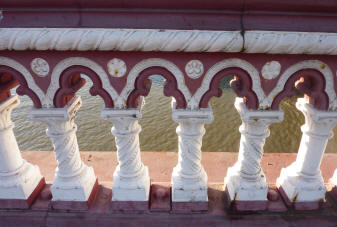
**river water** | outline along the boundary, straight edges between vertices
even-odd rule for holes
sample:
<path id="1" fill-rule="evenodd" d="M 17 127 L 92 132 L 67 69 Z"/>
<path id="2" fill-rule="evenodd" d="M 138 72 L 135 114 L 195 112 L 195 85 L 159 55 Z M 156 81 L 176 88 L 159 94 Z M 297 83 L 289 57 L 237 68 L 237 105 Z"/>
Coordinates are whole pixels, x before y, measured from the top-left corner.
<path id="1" fill-rule="evenodd" d="M 178 139 L 175 130 L 178 124 L 173 122 L 171 117 L 172 113 L 170 105 L 171 98 L 163 96 L 163 82 L 161 77 L 151 77 L 154 81 L 149 95 L 145 100 L 146 103 L 143 109 L 140 124 L 142 128 L 140 135 L 140 145 L 142 151 L 177 151 L 177 143 Z M 210 99 L 214 114 L 214 121 L 210 124 L 205 126 L 206 130 L 206 134 L 203 138 L 203 143 L 202 150 L 210 152 L 238 152 L 239 148 L 240 134 L 238 129 L 241 123 L 239 115 L 234 107 L 235 94 L 230 88 L 224 88 L 222 97 Z M 111 133 L 111 129 L 112 123 L 100 119 L 100 113 L 103 103 L 100 97 L 94 97 L 89 95 L 88 91 L 92 84 L 90 80 L 87 80 L 87 84 L 78 93 L 82 98 L 83 104 L 77 115 L 75 122 L 78 126 L 77 134 L 79 146 L 81 151 L 107 151 L 116 150 L 114 139 Z M 281 108 L 285 113 L 285 118 L 283 122 L 270 125 L 271 134 L 267 140 L 264 148 L 265 152 L 287 152 L 285 153 L 297 152 L 301 135 L 300 127 L 304 122 L 304 118 L 301 112 L 295 108 L 296 97 L 284 100 L 281 104 Z M 20 106 L 13 111 L 12 119 L 15 124 L 14 130 L 19 146 L 21 150 L 53 150 L 52 144 L 45 133 L 46 128 L 43 123 L 31 121 L 29 117 L 29 110 L 32 106 L 32 102 L 26 96 L 20 97 L 21 102 Z M 336 153 L 337 141 L 337 135 L 329 141 L 326 152 L 332 153 Z M 337 128 L 333 131 L 337 134 Z"/>

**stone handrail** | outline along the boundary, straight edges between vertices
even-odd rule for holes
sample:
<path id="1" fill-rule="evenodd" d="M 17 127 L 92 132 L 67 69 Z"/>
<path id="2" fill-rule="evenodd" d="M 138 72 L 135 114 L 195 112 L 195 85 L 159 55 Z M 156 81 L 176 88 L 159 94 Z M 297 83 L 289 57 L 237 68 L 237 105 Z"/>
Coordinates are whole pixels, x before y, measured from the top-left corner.
<path id="1" fill-rule="evenodd" d="M 83 210 L 89 209 L 100 185 L 93 168 L 88 166 L 81 160 L 76 133 L 75 115 L 83 102 L 76 92 L 87 82 L 80 76 L 86 74 L 93 83 L 90 94 L 100 96 L 105 104 L 101 112 L 101 119 L 113 122 L 112 133 L 116 140 L 118 164 L 113 176 L 111 208 L 118 210 L 147 210 L 150 198 L 151 182 L 148 168 L 142 163 L 139 136 L 141 129 L 139 121 L 144 103 L 143 98 L 149 94 L 151 87 L 150 75 L 160 75 L 166 79 L 163 94 L 172 98 L 172 118 L 177 124 L 179 158 L 171 177 L 172 209 L 208 210 L 207 174 L 202 164 L 202 138 L 206 132 L 204 125 L 214 120 L 210 99 L 221 94 L 220 84 L 222 79 L 228 76 L 235 76 L 230 85 L 237 96 L 234 105 L 243 122 L 239 129 L 241 136 L 238 160 L 228 171 L 224 179 L 225 190 L 229 200 L 238 211 L 266 210 L 268 201 L 268 187 L 261 163 L 264 144 L 270 133 L 269 128 L 270 124 L 283 121 L 283 113 L 278 106 L 284 98 L 294 96 L 296 89 L 305 96 L 297 100 L 296 107 L 305 115 L 305 123 L 302 127 L 302 137 L 295 162 L 282 170 L 276 183 L 279 191 L 289 207 L 300 209 L 318 209 L 325 197 L 326 189 L 319 169 L 328 139 L 333 136 L 332 130 L 337 123 L 337 63 L 337 31 L 333 28 L 311 29 L 307 26 L 300 30 L 295 27 L 305 23 L 296 21 L 294 27 L 278 29 L 267 27 L 260 28 L 256 24 L 247 30 L 249 13 L 234 4 L 229 4 L 233 14 L 221 14 L 212 7 L 207 11 L 197 12 L 197 17 L 240 18 L 239 26 L 230 27 L 229 22 L 220 30 L 215 22 L 204 28 L 201 22 L 197 27 L 190 21 L 193 13 L 186 11 L 186 20 L 191 22 L 192 29 L 186 23 L 172 27 L 169 22 L 161 27 L 157 21 L 140 28 L 136 22 L 134 28 L 129 24 L 120 27 L 99 25 L 88 26 L 82 25 L 70 27 L 57 20 L 51 19 L 52 26 L 29 26 L 30 21 L 22 22 L 22 17 L 39 11 L 37 17 L 45 18 L 38 8 L 19 13 L 9 2 L 4 2 L 5 8 L 0 18 L 0 208 L 29 208 L 44 186 L 45 181 L 38 168 L 22 158 L 13 131 L 11 112 L 19 103 L 19 96 L 11 94 L 11 89 L 17 87 L 17 95 L 28 95 L 35 105 L 30 112 L 31 119 L 47 124 L 47 136 L 51 139 L 58 164 L 52 188 L 52 209 Z M 319 7 L 322 21 L 329 23 L 333 18 L 328 5 Z M 83 1 L 79 11 L 85 15 L 82 20 L 88 19 L 96 9 L 87 10 Z M 68 10 L 56 10 L 57 15 L 66 18 L 66 11 L 74 17 L 72 5 Z M 182 14 L 174 6 L 169 5 L 162 13 Z M 141 15 L 145 9 L 152 11 L 153 19 L 158 14 L 145 7 L 134 11 L 135 15 Z M 112 12 L 107 11 L 107 16 L 115 15 L 121 16 L 122 8 Z M 278 18 L 273 7 L 266 18 Z M 337 170 L 330 181 L 335 186 L 337 181 Z M 315 18 L 316 12 L 309 12 L 307 18 Z M 21 23 L 13 27 L 14 17 Z M 59 2 L 61 8 L 71 3 Z M 255 8 L 247 2 L 243 6 Z M 302 12 L 300 8 L 294 7 L 297 13 Z M 281 6 L 282 15 L 286 14 Z"/>

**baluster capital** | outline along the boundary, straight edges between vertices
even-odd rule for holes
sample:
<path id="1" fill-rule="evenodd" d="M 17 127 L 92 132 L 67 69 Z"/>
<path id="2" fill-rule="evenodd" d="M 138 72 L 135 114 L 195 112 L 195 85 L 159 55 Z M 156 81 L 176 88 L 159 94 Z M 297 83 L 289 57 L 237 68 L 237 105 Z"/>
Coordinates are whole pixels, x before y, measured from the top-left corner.
<path id="1" fill-rule="evenodd" d="M 302 112 L 304 114 L 305 118 L 305 123 L 301 128 L 302 132 L 313 136 L 331 138 L 333 135 L 332 130 L 337 123 L 337 111 L 326 111 L 318 110 L 316 109 L 303 98 L 298 98 L 296 104 L 296 108 Z"/>
<path id="2" fill-rule="evenodd" d="M 172 109 L 172 118 L 175 122 L 180 123 L 195 123 L 208 124 L 212 122 L 214 118 L 212 109 L 210 106 L 207 108 L 201 108 L 196 110 L 188 109 L 177 109 L 176 106 L 176 102 L 173 98 L 171 103 Z"/>
<path id="3" fill-rule="evenodd" d="M 4 130 L 12 126 L 13 124 L 11 120 L 11 116 L 12 110 L 20 104 L 20 101 L 17 95 L 10 96 L 7 100 L 2 103 L 0 103 L 0 130 Z"/>

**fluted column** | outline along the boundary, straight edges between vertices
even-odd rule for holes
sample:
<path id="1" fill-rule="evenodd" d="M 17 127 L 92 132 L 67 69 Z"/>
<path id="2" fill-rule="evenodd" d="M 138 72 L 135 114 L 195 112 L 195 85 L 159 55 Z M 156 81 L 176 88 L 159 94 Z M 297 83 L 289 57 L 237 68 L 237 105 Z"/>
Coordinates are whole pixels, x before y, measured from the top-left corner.
<path id="1" fill-rule="evenodd" d="M 63 108 L 35 109 L 31 110 L 31 115 L 32 119 L 44 122 L 47 126 L 46 134 L 52 141 L 56 158 L 58 165 L 56 169 L 54 180 L 51 190 L 53 198 L 53 201 L 76 201 L 80 202 L 88 200 L 93 190 L 97 185 L 96 181 L 97 181 L 93 168 L 85 165 L 81 159 L 76 134 L 77 127 L 74 122 L 75 116 L 82 103 L 81 98 L 77 96 L 72 99 L 68 105 Z"/>
<path id="2" fill-rule="evenodd" d="M 201 163 L 201 159 L 202 153 L 201 149 L 202 145 L 202 138 L 205 133 L 204 124 L 212 122 L 213 118 L 213 114 L 211 108 L 199 110 L 182 110 L 176 109 L 175 101 L 172 102 L 173 110 L 173 121 L 180 123 L 176 130 L 179 139 L 178 146 L 179 152 L 178 163 L 176 167 L 174 167 L 172 175 L 172 202 L 187 202 L 208 201 L 207 190 L 207 175 Z"/>
<path id="3" fill-rule="evenodd" d="M 11 119 L 11 115 L 12 111 L 20 102 L 18 97 L 15 95 L 7 99 L 7 100 L 0 104 L 0 200 L 12 199 L 15 200 L 32 200 L 25 203 L 27 208 L 34 199 L 31 196 L 35 190 L 39 190 L 38 187 L 42 188 L 45 183 L 44 179 L 42 176 L 38 167 L 25 161 L 22 157 L 13 132 L 14 125 Z M 5 207 L 8 205 L 10 209 L 16 207 L 16 205 L 7 203 L 7 205 L 0 202 L 0 207 Z M 20 209 L 22 206 L 18 204 Z"/>
<path id="4" fill-rule="evenodd" d="M 141 128 L 137 121 L 141 118 L 140 108 L 141 110 L 142 101 L 140 101 L 138 109 L 127 109 L 123 110 L 115 109 L 102 109 L 102 119 L 113 122 L 113 126 L 111 131 L 115 138 L 117 148 L 118 166 L 117 166 L 113 176 L 112 201 L 148 201 L 150 189 L 150 179 L 147 166 L 142 163 L 140 154 L 139 135 Z"/>
<path id="5" fill-rule="evenodd" d="M 286 199 L 290 203 L 295 202 L 295 206 L 299 205 L 298 209 L 314 209 L 318 208 L 318 203 L 311 203 L 311 206 L 305 206 L 301 207 L 300 204 L 304 202 L 318 202 L 325 199 L 326 188 L 321 174 L 320 167 L 322 158 L 328 141 L 333 135 L 332 129 L 337 123 L 337 111 L 321 111 L 317 110 L 310 104 L 306 102 L 302 97 L 297 100 L 296 107 L 305 115 L 305 124 L 301 127 L 302 137 L 297 156 L 296 161 L 286 168 L 282 169 L 280 176 L 277 180 L 278 185 Z"/>
<path id="6" fill-rule="evenodd" d="M 261 201 L 262 203 L 255 207 L 246 206 L 247 209 L 257 210 L 264 209 L 267 199 L 268 188 L 266 183 L 266 179 L 260 164 L 263 153 L 263 147 L 265 143 L 265 139 L 270 135 L 269 128 L 269 124 L 283 121 L 283 112 L 279 111 L 263 110 L 264 111 L 254 110 L 248 110 L 242 98 L 236 98 L 235 107 L 241 116 L 242 124 L 239 129 L 241 136 L 238 160 L 233 167 L 228 168 L 227 175 L 225 179 L 225 185 L 231 201 L 235 200 L 237 202 Z M 246 209 L 243 206 L 242 209 Z"/>

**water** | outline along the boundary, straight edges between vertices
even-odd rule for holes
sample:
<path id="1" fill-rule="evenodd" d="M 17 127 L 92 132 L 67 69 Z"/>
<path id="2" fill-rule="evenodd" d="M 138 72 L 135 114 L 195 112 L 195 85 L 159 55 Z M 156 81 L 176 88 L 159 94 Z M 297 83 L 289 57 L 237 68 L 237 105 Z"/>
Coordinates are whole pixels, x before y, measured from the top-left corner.
<path id="1" fill-rule="evenodd" d="M 163 96 L 162 77 L 152 77 L 153 83 L 149 96 L 145 98 L 146 104 L 142 112 L 140 140 L 141 151 L 177 151 L 177 143 L 178 139 L 175 130 L 178 124 L 173 122 L 171 117 L 172 113 L 170 105 L 171 98 Z M 205 126 L 206 130 L 206 134 L 203 138 L 203 143 L 202 150 L 213 152 L 237 152 L 239 148 L 240 134 L 238 129 L 241 123 L 239 115 L 234 107 L 235 93 L 230 89 L 223 89 L 223 95 L 219 98 L 211 98 L 211 104 L 214 114 L 214 121 L 210 124 Z M 103 103 L 100 97 L 93 97 L 89 95 L 88 91 L 92 84 L 90 80 L 87 80 L 87 84 L 77 93 L 82 97 L 83 105 L 78 113 L 75 121 L 78 126 L 77 134 L 79 146 L 81 151 L 107 151 L 116 150 L 114 139 L 111 133 L 111 123 L 100 119 L 100 113 Z M 265 152 L 284 152 L 286 153 L 297 152 L 301 135 L 300 127 L 304 122 L 304 118 L 301 112 L 295 108 L 296 96 L 285 100 L 281 103 L 281 107 L 285 113 L 285 118 L 282 123 L 272 124 L 270 128 L 271 132 L 270 136 L 267 140 L 264 148 Z M 53 148 L 49 138 L 45 135 L 46 126 L 39 122 L 31 121 L 29 117 L 29 110 L 32 106 L 32 103 L 27 96 L 20 97 L 21 102 L 20 106 L 13 111 L 12 119 L 16 126 L 14 130 L 19 146 L 21 150 L 52 150 Z M 332 153 L 336 153 L 337 141 L 337 136 L 329 141 L 326 152 Z M 337 133 L 337 126 L 334 132 Z"/>

